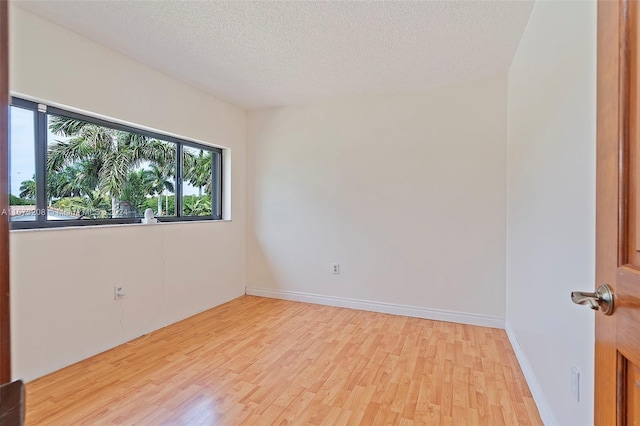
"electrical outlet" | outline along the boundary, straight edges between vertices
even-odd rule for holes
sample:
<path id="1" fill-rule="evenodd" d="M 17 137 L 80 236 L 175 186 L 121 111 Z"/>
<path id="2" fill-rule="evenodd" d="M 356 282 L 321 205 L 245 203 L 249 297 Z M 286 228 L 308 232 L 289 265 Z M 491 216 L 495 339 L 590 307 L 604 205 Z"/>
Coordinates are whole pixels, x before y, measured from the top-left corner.
<path id="1" fill-rule="evenodd" d="M 579 402 L 580 400 L 580 373 L 576 366 L 574 365 L 571 369 L 571 391 L 575 399 Z"/>
<path id="2" fill-rule="evenodd" d="M 332 265 L 332 270 L 333 274 L 340 274 L 340 265 L 339 263 L 335 263 L 333 264 Z"/>
<path id="3" fill-rule="evenodd" d="M 118 300 L 124 298 L 126 294 L 125 291 L 124 286 L 122 285 L 117 285 L 115 286 L 114 287 L 114 300 Z"/>

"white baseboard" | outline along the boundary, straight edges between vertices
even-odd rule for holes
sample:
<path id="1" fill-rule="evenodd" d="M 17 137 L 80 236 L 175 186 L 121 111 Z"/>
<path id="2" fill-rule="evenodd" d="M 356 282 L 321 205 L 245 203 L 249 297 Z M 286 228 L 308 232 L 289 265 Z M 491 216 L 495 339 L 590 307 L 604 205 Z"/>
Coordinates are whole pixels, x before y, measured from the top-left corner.
<path id="1" fill-rule="evenodd" d="M 505 322 L 505 330 L 523 373 L 538 409 L 540 415 L 543 422 L 546 426 L 556 426 L 558 423 L 549 405 L 546 397 L 540 385 L 532 367 L 528 359 L 520 345 L 513 330 L 510 326 L 508 322 Z"/>
<path id="2" fill-rule="evenodd" d="M 472 314 L 404 305 L 347 298 L 321 295 L 299 292 L 246 287 L 246 294 L 256 296 L 310 303 L 355 309 L 413 317 L 442 321 L 474 325 L 497 328 L 504 328 L 505 322 L 503 318 L 476 314 Z"/>

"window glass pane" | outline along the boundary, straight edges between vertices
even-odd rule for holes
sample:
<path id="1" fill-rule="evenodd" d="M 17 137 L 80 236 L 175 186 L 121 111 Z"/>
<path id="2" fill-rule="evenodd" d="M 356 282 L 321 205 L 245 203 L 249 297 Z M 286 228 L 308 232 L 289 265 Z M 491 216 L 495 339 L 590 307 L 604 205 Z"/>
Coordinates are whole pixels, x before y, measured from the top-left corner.
<path id="1" fill-rule="evenodd" d="M 17 107 L 11 106 L 10 113 L 10 221 L 34 221 L 36 217 L 35 150 L 35 115 L 33 111 Z"/>
<path id="2" fill-rule="evenodd" d="M 207 150 L 185 146 L 183 148 L 183 167 L 184 171 L 182 212 L 183 216 L 210 216 L 212 212 L 212 152 Z"/>
<path id="3" fill-rule="evenodd" d="M 156 217 L 176 216 L 175 197 L 176 162 L 177 148 L 176 144 L 154 139 L 149 141 L 152 154 L 149 161 L 145 161 L 137 169 L 138 179 L 141 189 L 137 191 L 135 202 L 136 206 L 140 205 L 140 209 L 143 213 L 148 208 L 152 209 Z M 138 204 L 142 194 L 144 194 L 144 200 L 142 200 L 142 204 Z"/>
<path id="4" fill-rule="evenodd" d="M 76 119 L 48 115 L 48 128 L 47 183 L 48 220 L 57 220 L 123 218 L 143 218 L 145 208 L 152 208 L 155 214 L 175 215 L 175 202 L 169 202 L 174 190 L 176 145 L 133 133 L 122 131 Z M 158 197 L 165 203 L 158 213 Z"/>

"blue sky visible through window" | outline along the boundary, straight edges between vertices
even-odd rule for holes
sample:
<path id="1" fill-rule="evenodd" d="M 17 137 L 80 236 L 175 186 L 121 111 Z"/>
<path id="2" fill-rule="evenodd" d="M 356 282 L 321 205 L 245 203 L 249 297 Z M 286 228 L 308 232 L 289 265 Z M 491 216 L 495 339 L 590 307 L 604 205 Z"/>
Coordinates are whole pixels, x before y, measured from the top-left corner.
<path id="1" fill-rule="evenodd" d="M 10 186 L 12 195 L 19 196 L 20 192 L 20 187 L 23 181 L 32 180 L 35 173 L 34 123 L 35 115 L 33 111 L 28 110 L 16 107 L 11 107 L 10 114 L 11 112 L 10 130 L 11 134 L 10 153 L 11 157 L 10 174 Z"/>

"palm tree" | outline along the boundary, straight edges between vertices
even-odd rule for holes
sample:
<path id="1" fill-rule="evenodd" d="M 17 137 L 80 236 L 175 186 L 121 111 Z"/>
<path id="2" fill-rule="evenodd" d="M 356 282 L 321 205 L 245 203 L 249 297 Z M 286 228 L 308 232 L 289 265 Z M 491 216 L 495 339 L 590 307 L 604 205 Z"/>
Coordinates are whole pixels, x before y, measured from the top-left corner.
<path id="1" fill-rule="evenodd" d="M 168 163 L 175 154 L 168 144 L 137 134 L 112 129 L 78 120 L 53 116 L 50 122 L 49 128 L 54 134 L 69 137 L 67 141 L 58 141 L 49 148 L 47 160 L 47 171 L 50 176 L 70 166 L 85 164 L 86 178 L 95 182 L 97 189 L 111 198 L 111 217 L 119 217 L 119 200 L 125 190 L 129 173 L 146 161 L 153 163 Z"/>
<path id="2" fill-rule="evenodd" d="M 200 150 L 198 156 L 193 155 L 192 153 L 185 150 L 185 176 L 189 181 L 190 184 L 198 188 L 199 198 L 202 198 L 203 187 L 205 187 L 208 193 L 211 189 L 212 167 L 212 157 L 210 152 L 205 154 L 204 150 Z"/>
<path id="3" fill-rule="evenodd" d="M 149 192 L 148 186 L 144 180 L 144 174 L 145 170 L 135 170 L 130 172 L 124 189 L 122 193 L 122 199 L 128 201 L 130 205 L 134 210 L 132 215 L 137 216 L 141 215 L 144 210 L 144 205 L 147 199 Z"/>
<path id="4" fill-rule="evenodd" d="M 19 194 L 20 198 L 24 198 L 32 200 L 36 198 L 36 190 L 35 175 L 32 180 L 22 181 L 19 189 L 20 193 Z"/>
<path id="5" fill-rule="evenodd" d="M 83 161 L 64 168 L 60 171 L 56 173 L 50 173 L 47 178 L 48 194 L 50 198 L 57 198 L 81 196 L 86 196 L 96 190 L 98 186 L 97 172 L 98 168 L 96 164 L 87 161 Z"/>
<path id="6" fill-rule="evenodd" d="M 47 190 L 48 204 L 51 206 L 53 198 L 74 197 L 84 196 L 93 191 L 97 185 L 97 180 L 92 177 L 90 169 L 91 165 L 86 162 L 71 165 L 62 169 L 59 173 L 50 173 L 47 177 Z M 29 199 L 36 199 L 36 185 L 34 176 L 32 180 L 24 181 L 21 184 L 19 197 Z"/>
<path id="7" fill-rule="evenodd" d="M 149 194 L 152 195 L 156 194 L 158 197 L 157 216 L 162 216 L 162 195 L 167 191 L 174 192 L 174 184 L 169 178 L 169 171 L 167 167 L 162 167 L 156 164 L 150 164 L 149 169 L 143 170 L 143 180 L 147 189 Z M 168 207 L 168 197 L 165 203 L 165 213 L 167 213 Z"/>

